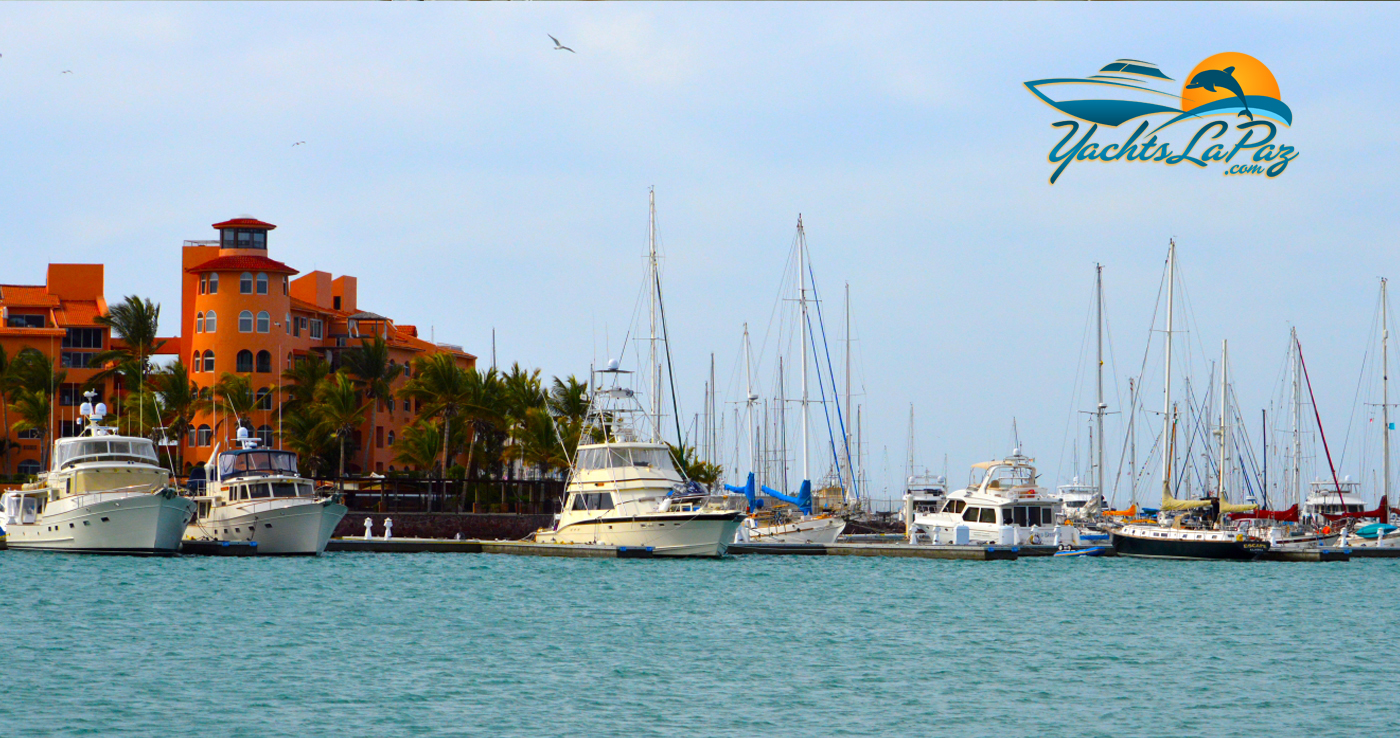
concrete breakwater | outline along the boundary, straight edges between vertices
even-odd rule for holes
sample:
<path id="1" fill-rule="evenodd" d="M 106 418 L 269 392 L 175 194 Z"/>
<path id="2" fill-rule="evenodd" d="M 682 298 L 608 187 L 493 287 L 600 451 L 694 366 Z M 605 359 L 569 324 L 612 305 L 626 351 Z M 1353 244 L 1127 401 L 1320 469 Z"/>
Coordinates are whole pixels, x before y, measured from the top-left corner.
<path id="1" fill-rule="evenodd" d="M 382 537 L 385 532 L 384 519 L 392 519 L 392 533 L 394 537 L 449 540 L 457 538 L 479 540 L 518 540 L 540 528 L 552 526 L 553 516 L 545 514 L 522 515 L 516 514 L 444 513 L 371 513 L 350 511 L 334 531 L 333 537 L 359 537 L 364 535 L 366 517 L 372 519 L 372 532 L 375 537 Z"/>

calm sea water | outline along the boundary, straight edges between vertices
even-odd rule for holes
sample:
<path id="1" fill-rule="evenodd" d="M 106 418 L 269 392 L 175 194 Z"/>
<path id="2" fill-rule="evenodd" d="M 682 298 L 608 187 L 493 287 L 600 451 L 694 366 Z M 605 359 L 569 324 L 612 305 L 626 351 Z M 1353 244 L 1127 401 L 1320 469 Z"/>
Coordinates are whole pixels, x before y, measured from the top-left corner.
<path id="1" fill-rule="evenodd" d="M 965 562 L 888 559 L 740 557 L 716 561 L 575 560 L 460 554 L 426 555 L 331 554 L 315 559 L 136 559 L 0 552 L 0 735 L 202 736 L 429 735 L 610 736 L 1056 736 L 1395 735 L 1400 732 L 1397 591 L 1400 561 L 1323 564 L 1158 562 L 1102 559 Z"/>

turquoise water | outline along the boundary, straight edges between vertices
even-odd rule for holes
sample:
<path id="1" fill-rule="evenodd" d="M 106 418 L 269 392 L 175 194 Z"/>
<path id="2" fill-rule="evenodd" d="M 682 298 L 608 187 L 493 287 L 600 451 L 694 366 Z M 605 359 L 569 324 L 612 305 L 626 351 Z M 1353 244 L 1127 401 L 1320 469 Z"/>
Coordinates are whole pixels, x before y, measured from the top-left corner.
<path id="1" fill-rule="evenodd" d="M 739 557 L 716 561 L 581 560 L 460 554 L 422 555 L 331 554 L 315 559 L 139 559 L 0 552 L 0 657 L 0 735 L 204 736 L 427 735 L 590 736 L 1053 736 L 1396 735 L 1400 672 L 1396 650 L 1398 561 L 1362 561 L 1332 564 L 1165 562 L 1101 559 L 970 562 L 863 558 Z"/>

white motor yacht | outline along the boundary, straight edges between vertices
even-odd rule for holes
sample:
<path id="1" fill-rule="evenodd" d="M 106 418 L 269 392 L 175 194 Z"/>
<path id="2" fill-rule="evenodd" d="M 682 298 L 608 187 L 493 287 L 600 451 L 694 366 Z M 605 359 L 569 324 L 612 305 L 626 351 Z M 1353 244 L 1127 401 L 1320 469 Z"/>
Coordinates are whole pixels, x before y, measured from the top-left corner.
<path id="1" fill-rule="evenodd" d="M 1056 520 L 1061 502 L 1037 486 L 1034 459 L 1023 456 L 1017 448 L 1009 458 L 973 464 L 970 484 L 964 489 L 950 492 L 937 512 L 917 514 L 913 516 L 911 538 L 924 542 L 1016 545 L 1021 544 L 1050 544 L 1055 542 L 1057 530 L 1062 544 L 1073 543 L 1074 529 L 1069 527 L 1057 528 Z"/>
<path id="2" fill-rule="evenodd" d="M 915 532 L 913 522 L 916 517 L 938 512 L 947 494 L 946 477 L 925 473 L 912 475 L 907 479 L 901 514 L 901 519 L 905 526 L 905 533 L 910 542 L 914 542 Z"/>
<path id="3" fill-rule="evenodd" d="M 650 550 L 656 556 L 723 556 L 744 517 L 741 496 L 712 496 L 698 484 L 686 480 L 676 467 L 666 443 L 638 440 L 632 419 L 644 416 L 630 389 L 614 387 L 594 391 L 582 439 L 599 439 L 579 445 L 570 474 L 563 511 L 557 515 L 553 528 L 537 530 L 535 540 L 542 543 L 595 544 Z M 621 374 L 613 365 L 602 373 Z"/>
<path id="4" fill-rule="evenodd" d="M 105 404 L 82 403 L 83 433 L 77 437 L 57 439 L 53 445 L 52 469 L 19 490 L 5 493 L 0 499 L 0 525 L 6 530 L 9 549 L 118 554 L 170 555 L 178 552 L 182 533 L 195 508 L 194 502 L 179 496 L 171 472 L 159 465 L 154 446 L 150 439 L 117 435 L 114 428 L 100 425 L 106 414 Z"/>
<path id="5" fill-rule="evenodd" d="M 250 438 L 246 428 L 239 428 L 237 440 L 241 448 L 214 454 L 206 467 L 206 481 L 203 493 L 190 498 L 198 503 L 197 514 L 185 530 L 185 539 L 193 541 L 256 543 L 258 555 L 316 555 L 321 553 L 347 509 L 335 495 L 317 496 L 311 481 L 298 476 L 296 454 L 289 451 L 260 448 L 257 439 Z"/>
<path id="6" fill-rule="evenodd" d="M 1104 507 L 1098 489 L 1095 485 L 1082 482 L 1079 477 L 1074 477 L 1069 484 L 1058 485 L 1054 494 L 1061 502 L 1063 513 L 1065 520 L 1082 521 L 1090 517 L 1090 513 L 1096 513 Z"/>
<path id="7" fill-rule="evenodd" d="M 1360 484 L 1348 476 L 1339 482 L 1316 480 L 1310 483 L 1311 489 L 1300 510 L 1302 519 L 1316 522 L 1320 525 L 1325 524 L 1324 515 L 1356 514 L 1366 512 L 1366 506 L 1359 492 Z"/>

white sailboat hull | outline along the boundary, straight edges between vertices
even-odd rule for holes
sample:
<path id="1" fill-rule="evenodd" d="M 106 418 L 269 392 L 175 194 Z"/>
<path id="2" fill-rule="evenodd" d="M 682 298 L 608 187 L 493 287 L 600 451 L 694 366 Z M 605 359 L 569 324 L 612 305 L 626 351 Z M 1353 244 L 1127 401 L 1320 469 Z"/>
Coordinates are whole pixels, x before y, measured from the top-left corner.
<path id="1" fill-rule="evenodd" d="M 752 520 L 739 528 L 736 543 L 834 544 L 845 528 L 847 522 L 840 518 L 806 518 L 788 523 L 769 525 L 754 525 Z"/>
<path id="2" fill-rule="evenodd" d="M 316 555 L 323 552 L 331 535 L 348 510 L 344 505 L 327 500 L 316 500 L 301 498 L 286 498 L 231 505 L 214 509 L 210 516 L 190 523 L 185 532 L 186 540 L 243 543 L 256 542 L 258 555 Z"/>
<path id="3" fill-rule="evenodd" d="M 195 509 L 195 502 L 168 492 L 154 493 L 98 493 L 71 497 L 55 502 L 33 524 L 11 524 L 7 530 L 7 547 L 16 550 L 37 550 L 84 553 L 129 554 L 173 554 L 178 552 L 182 534 Z"/>

